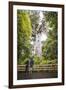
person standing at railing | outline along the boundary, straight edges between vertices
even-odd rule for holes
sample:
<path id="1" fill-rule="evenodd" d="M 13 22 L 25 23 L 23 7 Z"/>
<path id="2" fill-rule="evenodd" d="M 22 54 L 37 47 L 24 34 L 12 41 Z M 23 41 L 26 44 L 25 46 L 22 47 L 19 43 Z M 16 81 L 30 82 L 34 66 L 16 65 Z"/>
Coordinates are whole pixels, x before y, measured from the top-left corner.
<path id="1" fill-rule="evenodd" d="M 29 70 L 32 74 L 33 69 L 34 61 L 32 56 L 29 61 Z"/>
<path id="2" fill-rule="evenodd" d="M 25 64 L 26 64 L 25 71 L 26 72 L 30 71 L 29 70 L 29 60 L 27 60 Z"/>
<path id="3" fill-rule="evenodd" d="M 29 72 L 27 71 L 32 72 L 34 63 L 33 57 L 32 57 L 28 60 L 27 60 L 25 64 L 26 64 L 25 71 L 25 72 Z"/>

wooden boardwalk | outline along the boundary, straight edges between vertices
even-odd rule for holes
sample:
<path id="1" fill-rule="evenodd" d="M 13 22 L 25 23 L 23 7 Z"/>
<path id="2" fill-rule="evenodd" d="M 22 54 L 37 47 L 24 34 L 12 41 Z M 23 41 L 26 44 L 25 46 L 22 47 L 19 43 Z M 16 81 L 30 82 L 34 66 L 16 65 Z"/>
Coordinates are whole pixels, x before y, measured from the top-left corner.
<path id="1" fill-rule="evenodd" d="M 46 64 L 42 65 L 34 65 L 33 67 L 33 71 L 57 71 L 58 67 L 58 65 L 56 64 Z M 25 71 L 26 65 L 17 65 L 17 70 L 20 71 Z"/>
<path id="2" fill-rule="evenodd" d="M 37 71 L 39 72 L 35 71 L 34 70 L 31 74 L 30 72 L 18 71 L 17 76 L 18 81 L 19 80 L 30 79 L 36 79 L 49 78 L 57 78 L 58 76 L 58 75 L 57 71 Z"/>

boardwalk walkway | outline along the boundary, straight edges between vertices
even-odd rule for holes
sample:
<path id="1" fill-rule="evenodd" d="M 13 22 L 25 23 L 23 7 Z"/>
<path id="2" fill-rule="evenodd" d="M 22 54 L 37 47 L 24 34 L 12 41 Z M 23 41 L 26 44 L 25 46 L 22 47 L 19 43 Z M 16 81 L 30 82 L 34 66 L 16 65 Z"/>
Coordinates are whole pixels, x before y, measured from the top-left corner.
<path id="1" fill-rule="evenodd" d="M 26 72 L 25 69 L 25 65 L 18 65 L 17 69 L 18 67 L 18 74 L 17 77 L 18 75 L 17 79 L 19 80 L 28 79 L 35 79 L 48 78 L 56 78 L 58 74 L 57 71 L 57 65 L 55 64 L 47 64 L 43 65 L 34 65 L 33 67 L 33 71 L 31 72 Z"/>
<path id="2" fill-rule="evenodd" d="M 49 71 L 51 72 L 44 71 L 36 72 L 28 73 L 30 72 L 27 73 L 22 71 L 18 71 L 18 76 L 17 74 L 18 77 L 17 78 L 18 80 L 29 79 L 35 79 L 48 78 L 57 78 L 57 74 L 58 75 L 56 70 L 55 72 Z"/>

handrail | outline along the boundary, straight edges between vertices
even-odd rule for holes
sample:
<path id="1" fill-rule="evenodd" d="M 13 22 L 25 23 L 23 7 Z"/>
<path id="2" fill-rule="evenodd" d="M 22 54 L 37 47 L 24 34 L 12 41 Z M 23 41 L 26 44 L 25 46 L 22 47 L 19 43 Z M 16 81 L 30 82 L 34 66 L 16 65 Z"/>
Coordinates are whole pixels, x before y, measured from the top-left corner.
<path id="1" fill-rule="evenodd" d="M 37 71 L 46 70 L 55 70 L 53 71 L 57 70 L 58 65 L 56 64 L 45 64 L 43 65 L 34 65 L 33 67 L 33 71 Z M 25 71 L 26 65 L 17 65 L 18 72 L 19 71 Z"/>

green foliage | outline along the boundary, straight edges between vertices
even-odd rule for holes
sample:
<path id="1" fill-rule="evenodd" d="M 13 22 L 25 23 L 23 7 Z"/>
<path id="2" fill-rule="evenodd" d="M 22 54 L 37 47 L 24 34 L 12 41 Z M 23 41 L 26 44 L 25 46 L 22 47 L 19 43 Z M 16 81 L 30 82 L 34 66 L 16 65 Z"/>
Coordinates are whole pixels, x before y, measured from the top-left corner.
<path id="1" fill-rule="evenodd" d="M 33 57 L 34 61 L 34 64 L 40 64 L 41 60 L 37 55 L 34 55 L 34 59 Z"/>
<path id="2" fill-rule="evenodd" d="M 47 22 L 49 23 L 49 27 L 52 27 L 57 29 L 58 22 L 57 19 L 58 19 L 57 16 L 57 12 L 46 12 L 44 13 L 46 21 Z"/>
<path id="3" fill-rule="evenodd" d="M 53 42 L 52 38 L 50 41 L 50 39 L 46 41 L 42 49 L 44 58 L 48 60 L 48 59 L 51 60 L 57 59 L 57 41 L 54 40 Z"/>
<path id="4" fill-rule="evenodd" d="M 55 60 L 56 59 L 57 61 L 58 55 L 57 57 L 58 52 L 57 54 L 58 50 L 57 52 L 58 47 L 58 43 L 57 32 L 57 12 L 45 12 L 44 16 L 45 14 L 45 19 L 48 24 L 48 27 L 52 29 L 49 29 L 47 36 L 47 39 L 44 43 L 42 50 L 44 59 L 51 60 Z"/>
<path id="5" fill-rule="evenodd" d="M 32 31 L 31 22 L 29 16 L 29 14 L 25 11 L 18 10 L 17 13 L 17 41 L 18 45 L 17 46 L 18 50 L 17 57 L 18 55 L 17 59 L 18 57 L 18 63 L 22 64 L 20 63 L 22 62 L 27 59 L 28 59 L 28 58 L 30 54 L 30 50 L 31 46 L 30 41 Z"/>

